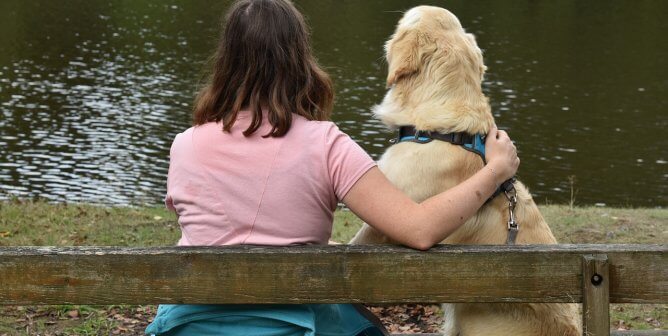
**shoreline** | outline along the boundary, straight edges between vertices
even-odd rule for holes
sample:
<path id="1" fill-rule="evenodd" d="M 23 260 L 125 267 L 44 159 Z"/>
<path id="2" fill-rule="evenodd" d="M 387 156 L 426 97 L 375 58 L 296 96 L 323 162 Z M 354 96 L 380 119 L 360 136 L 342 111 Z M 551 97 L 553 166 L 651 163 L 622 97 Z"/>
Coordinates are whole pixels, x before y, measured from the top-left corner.
<path id="1" fill-rule="evenodd" d="M 179 237 L 179 229 L 175 215 L 161 206 L 107 206 L 72 203 L 51 203 L 41 200 L 26 200 L 14 199 L 9 201 L 0 201 L 0 246 L 42 245 L 55 246 L 80 245 L 157 246 L 174 245 Z M 668 241 L 668 209 L 660 208 L 619 208 L 588 206 L 571 208 L 567 205 L 538 205 L 559 243 L 659 243 Z M 363 222 L 350 211 L 338 209 L 335 213 L 331 240 L 339 242 L 348 242 L 361 226 Z"/>

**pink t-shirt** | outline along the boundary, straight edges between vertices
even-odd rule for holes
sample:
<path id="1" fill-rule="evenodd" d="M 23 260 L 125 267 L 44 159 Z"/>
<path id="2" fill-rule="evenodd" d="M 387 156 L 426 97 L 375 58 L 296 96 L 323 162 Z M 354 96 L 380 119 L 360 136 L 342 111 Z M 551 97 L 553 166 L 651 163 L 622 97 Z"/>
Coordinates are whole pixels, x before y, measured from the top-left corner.
<path id="1" fill-rule="evenodd" d="M 266 245 L 327 244 L 330 237 L 334 211 L 338 201 L 342 199 L 358 179 L 376 164 L 366 152 L 331 122 L 310 121 L 294 114 L 291 129 L 283 138 L 261 137 L 272 129 L 265 116 L 263 125 L 251 137 L 244 137 L 242 133 L 250 123 L 251 114 L 242 110 L 230 133 L 222 132 L 222 123 L 211 123 L 191 128 L 176 136 L 171 148 L 166 200 L 167 206 L 177 212 L 182 232 L 178 245 L 225 245 L 248 244 Z"/>

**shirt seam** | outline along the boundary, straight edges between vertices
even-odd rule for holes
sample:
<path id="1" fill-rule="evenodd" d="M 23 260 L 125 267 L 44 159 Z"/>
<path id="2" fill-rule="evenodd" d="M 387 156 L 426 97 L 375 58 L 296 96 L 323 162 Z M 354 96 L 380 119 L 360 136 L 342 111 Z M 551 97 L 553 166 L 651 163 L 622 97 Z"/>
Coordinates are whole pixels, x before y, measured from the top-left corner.
<path id="1" fill-rule="evenodd" d="M 274 171 L 274 166 L 279 152 L 283 145 L 283 141 L 280 141 L 273 156 L 271 165 L 269 166 L 269 170 L 267 173 L 263 186 L 262 192 L 259 199 L 257 208 L 256 213 L 251 224 L 250 230 L 247 235 L 240 244 L 246 244 L 247 241 L 251 236 L 254 230 L 255 225 L 260 212 L 265 193 L 268 186 L 268 182 L 270 177 Z"/>

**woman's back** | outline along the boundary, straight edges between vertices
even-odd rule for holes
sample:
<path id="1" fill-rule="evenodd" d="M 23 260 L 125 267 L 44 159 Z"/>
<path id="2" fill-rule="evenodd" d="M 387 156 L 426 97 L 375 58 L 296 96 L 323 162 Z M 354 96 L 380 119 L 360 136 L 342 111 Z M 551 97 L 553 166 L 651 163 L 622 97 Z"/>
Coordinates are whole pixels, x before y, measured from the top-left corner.
<path id="1" fill-rule="evenodd" d="M 272 129 L 265 116 L 259 130 L 247 138 L 242 133 L 250 122 L 250 111 L 241 111 L 230 133 L 222 132 L 222 124 L 213 122 L 191 128 L 176 136 L 172 146 L 168 182 L 167 206 L 175 207 L 183 233 L 178 245 L 228 245 L 243 244 L 266 245 L 326 244 L 331 234 L 332 214 L 337 204 L 361 175 L 375 164 L 365 152 L 331 122 L 310 121 L 295 114 L 291 130 L 283 137 L 261 137 Z"/>

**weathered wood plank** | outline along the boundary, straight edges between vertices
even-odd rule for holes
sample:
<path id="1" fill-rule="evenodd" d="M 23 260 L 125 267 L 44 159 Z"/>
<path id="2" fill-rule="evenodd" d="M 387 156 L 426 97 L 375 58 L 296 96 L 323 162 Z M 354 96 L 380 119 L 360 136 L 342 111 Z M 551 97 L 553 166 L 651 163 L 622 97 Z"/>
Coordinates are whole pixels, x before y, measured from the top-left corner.
<path id="1" fill-rule="evenodd" d="M 583 255 L 583 273 L 583 329 L 584 335 L 591 336 L 610 336 L 609 297 L 609 267 L 607 255 L 601 254 L 596 255 Z"/>
<path id="2" fill-rule="evenodd" d="M 417 302 L 582 302 L 582 254 L 608 254 L 610 266 L 610 301 L 617 303 L 668 303 L 668 245 L 566 245 L 544 246 L 444 246 L 421 252 L 405 248 L 386 246 L 218 247 L 180 248 L 176 247 L 156 248 L 77 247 L 63 248 L 33 247 L 0 248 L 0 304 L 139 304 L 162 303 L 325 303 L 348 302 L 384 303 Z"/>

